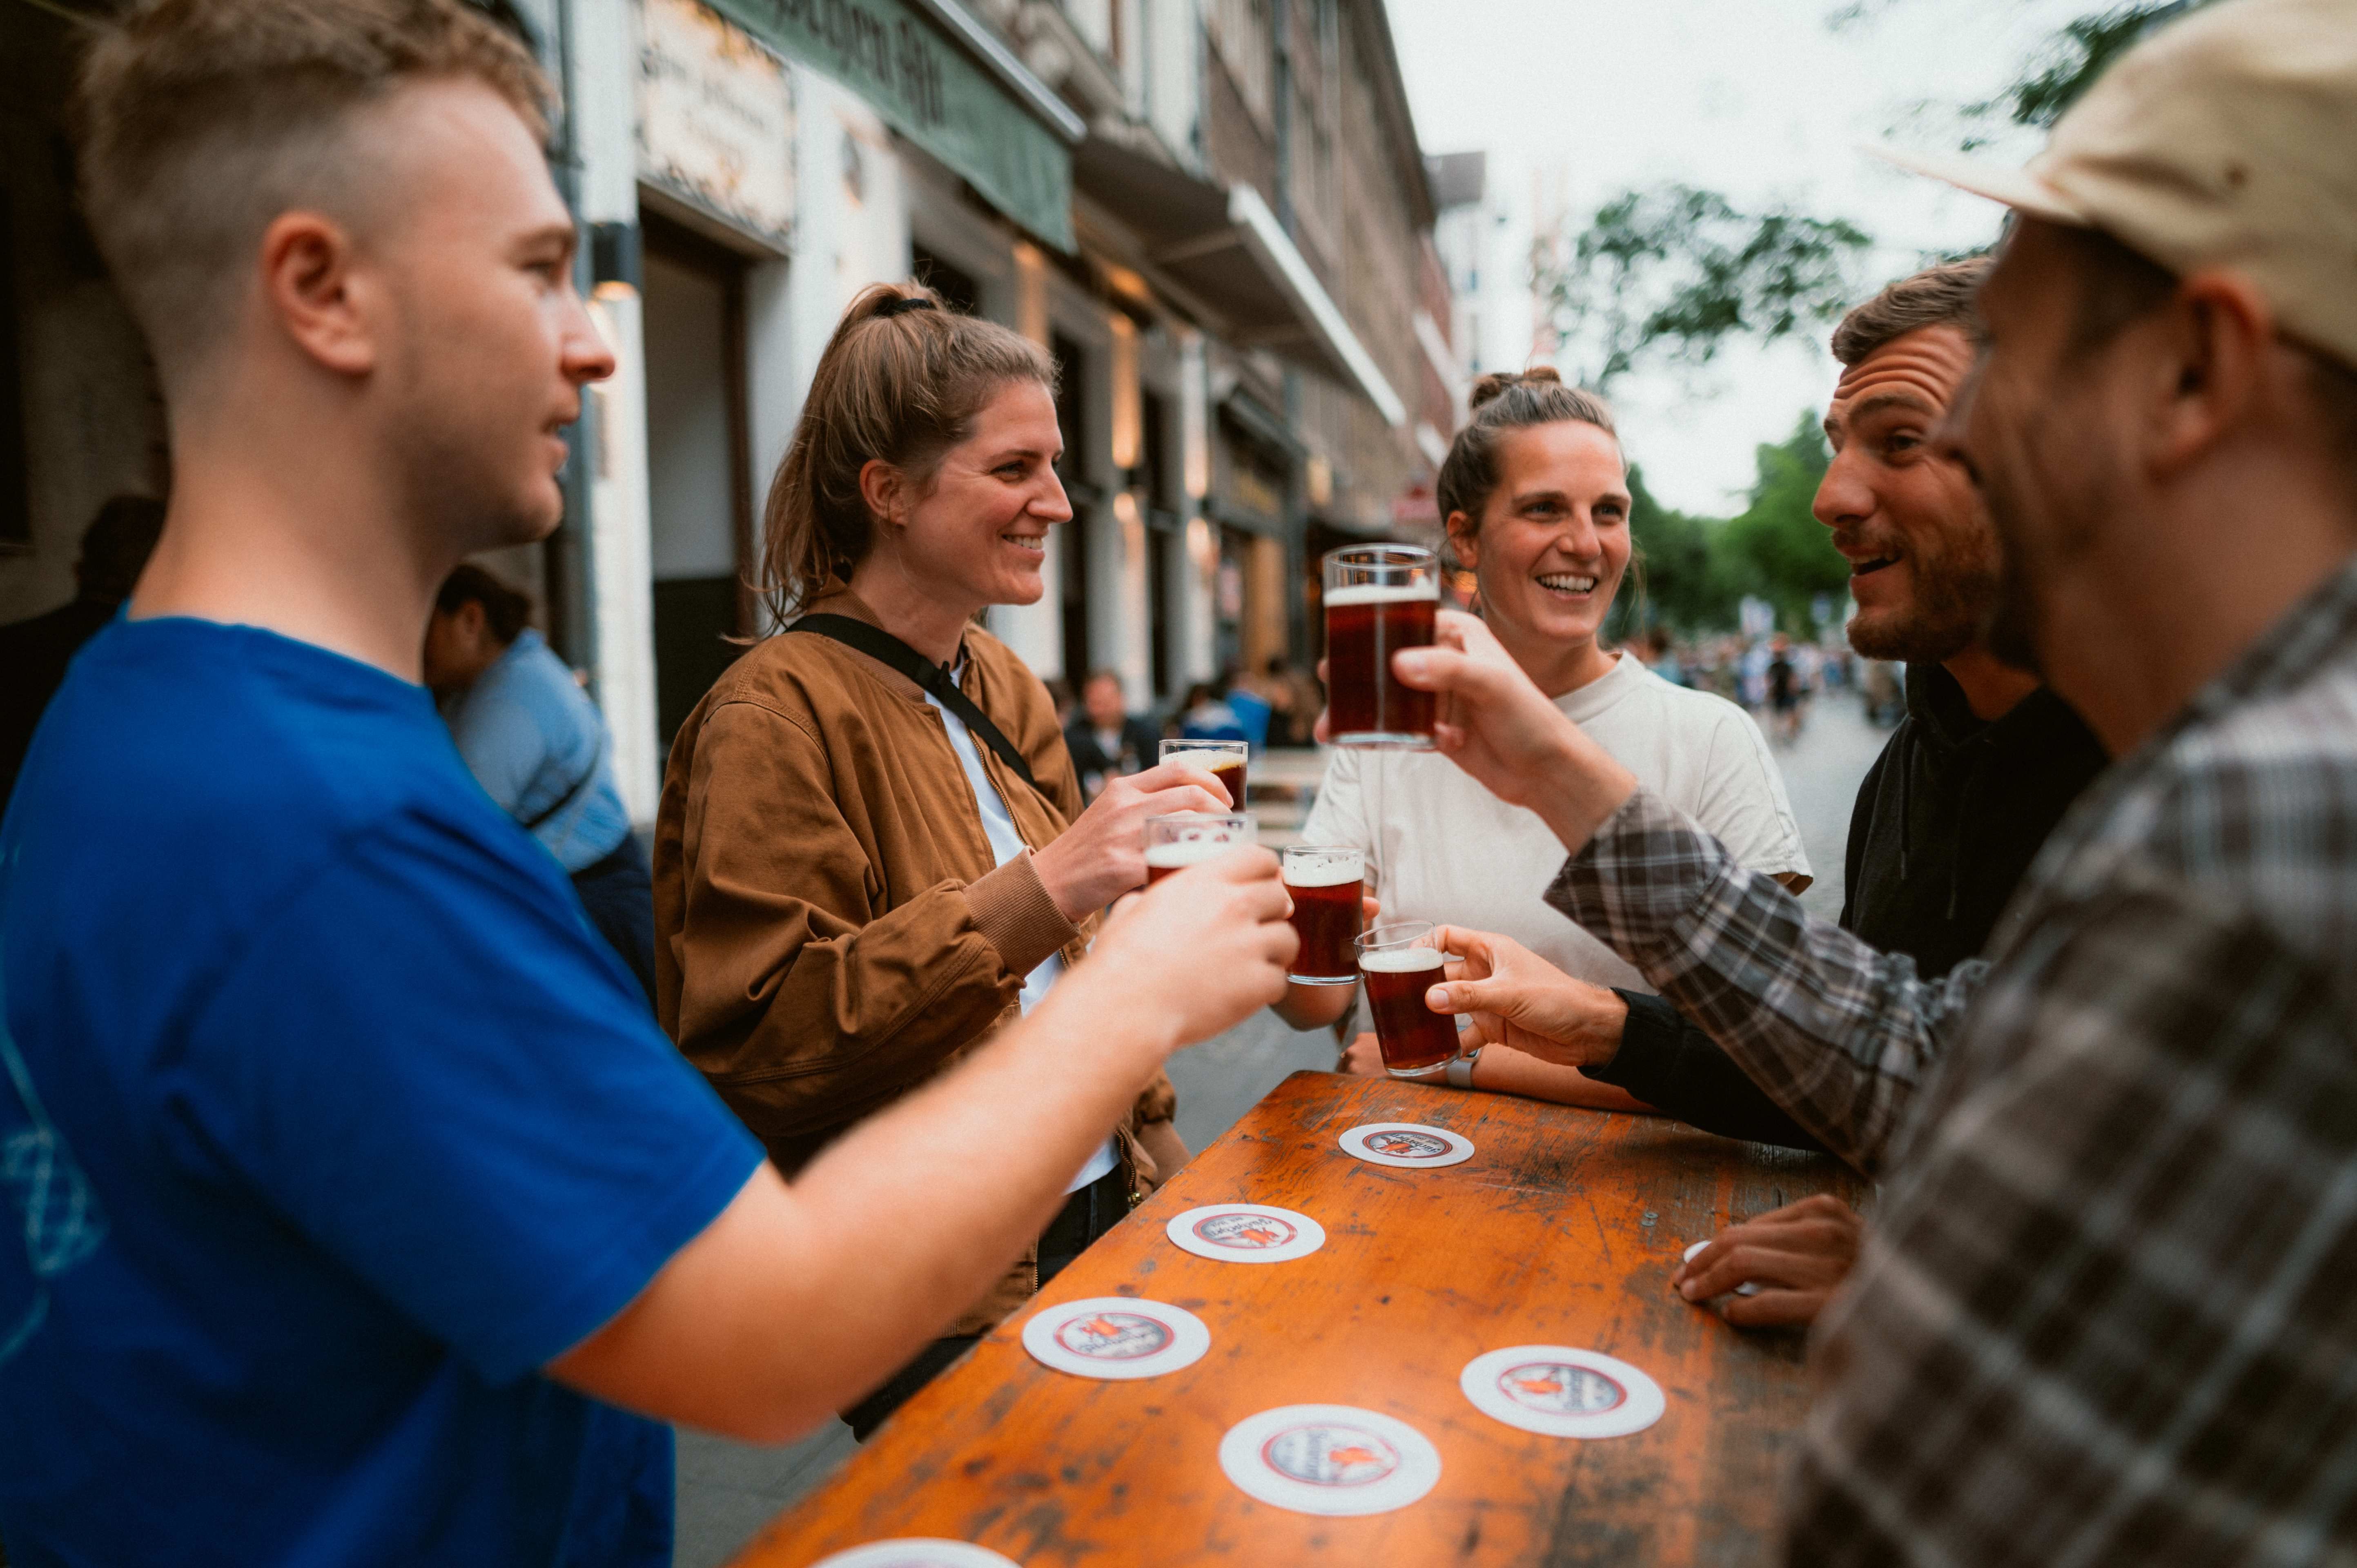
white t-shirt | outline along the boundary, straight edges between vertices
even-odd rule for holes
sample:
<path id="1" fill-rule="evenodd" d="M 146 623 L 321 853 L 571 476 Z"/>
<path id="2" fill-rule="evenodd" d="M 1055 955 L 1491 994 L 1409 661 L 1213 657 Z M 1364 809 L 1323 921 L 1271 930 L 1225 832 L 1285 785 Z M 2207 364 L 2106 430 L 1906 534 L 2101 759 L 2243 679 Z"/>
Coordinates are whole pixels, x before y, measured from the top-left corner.
<path id="1" fill-rule="evenodd" d="M 924 699 L 941 714 L 949 738 L 974 790 L 983 826 L 997 864 L 1004 865 L 1028 848 L 1011 817 L 1011 813 L 984 768 L 978 746 L 962 720 L 926 692 Z M 1051 952 L 1027 975 L 1018 998 L 1022 1012 L 1027 1014 L 1045 996 L 1064 970 L 1060 953 Z M 1071 1193 L 1095 1181 L 1114 1169 L 1119 1160 L 1115 1141 L 1110 1136 L 1065 1189 Z"/>
<path id="2" fill-rule="evenodd" d="M 1543 901 L 1543 895 L 1566 861 L 1564 848 L 1536 813 L 1501 801 L 1448 759 L 1436 753 L 1349 748 L 1333 751 L 1301 842 L 1363 848 L 1383 921 L 1423 919 L 1506 935 L 1576 978 L 1627 990 L 1651 991 L 1635 969 Z M 1779 768 L 1750 715 L 1720 697 L 1674 685 L 1623 651 L 1608 674 L 1555 700 L 1559 708 L 1652 790 L 1715 834 L 1743 866 L 1762 872 L 1808 874 L 1808 863 Z"/>

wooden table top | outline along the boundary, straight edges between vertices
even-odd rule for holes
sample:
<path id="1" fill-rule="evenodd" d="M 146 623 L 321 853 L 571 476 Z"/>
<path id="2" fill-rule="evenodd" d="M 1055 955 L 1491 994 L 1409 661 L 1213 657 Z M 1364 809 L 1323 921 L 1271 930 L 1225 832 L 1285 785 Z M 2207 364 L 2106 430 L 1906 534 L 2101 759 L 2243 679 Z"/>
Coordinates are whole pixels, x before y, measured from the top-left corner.
<path id="1" fill-rule="evenodd" d="M 1667 1122 L 1386 1080 L 1301 1071 L 1289 1079 L 954 1368 L 909 1402 L 833 1480 L 778 1520 L 738 1561 L 742 1568 L 802 1568 L 833 1552 L 886 1537 L 940 1536 L 983 1543 L 1028 1568 L 1168 1564 L 1675 1564 L 1754 1562 L 1768 1555 L 1784 1463 L 1807 1401 L 1799 1338 L 1735 1330 L 1667 1288 L 1683 1249 L 1727 1223 L 1824 1190 L 1857 1202 L 1861 1184 L 1833 1159 L 1725 1140 Z M 1253 1500 L 1228 1479 L 1216 1458 L 1222 1434 L 1249 1414 L 1297 1402 L 1355 1405 L 1403 1418 L 1438 1446 L 1443 1474 L 1428 1496 L 1396 1511 L 1352 1518 L 1317 1518 Z M 1655 1426 L 1630 1436 L 1586 1441 L 1530 1434 L 1479 1412 L 1459 1391 L 1459 1371 L 1478 1353 L 1533 1342 L 1595 1349 L 1641 1367 L 1664 1389 L 1668 1411 Z M 1211 1352 L 1176 1373 L 1129 1382 L 1082 1379 L 1040 1366 L 1021 1347 L 1021 1326 L 1041 1305 L 1121 1294 L 1185 1306 L 1211 1326 Z M 1243 1265 L 1195 1257 L 1168 1240 L 1165 1222 L 1186 1208 L 1240 1199 L 1306 1212 L 1328 1231 L 1322 1250 L 1289 1262 Z M 1471 1159 L 1446 1169 L 1394 1169 L 1351 1158 L 1336 1145 L 1343 1131 L 1373 1121 L 1421 1122 L 1458 1132 L 1477 1145 Z"/>

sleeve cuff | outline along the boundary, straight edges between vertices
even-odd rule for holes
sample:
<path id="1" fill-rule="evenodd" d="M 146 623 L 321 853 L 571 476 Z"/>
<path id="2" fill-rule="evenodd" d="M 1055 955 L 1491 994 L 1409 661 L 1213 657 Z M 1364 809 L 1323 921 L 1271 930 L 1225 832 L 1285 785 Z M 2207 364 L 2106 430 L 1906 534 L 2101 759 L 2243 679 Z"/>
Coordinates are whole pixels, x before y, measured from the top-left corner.
<path id="1" fill-rule="evenodd" d="M 1620 1045 L 1610 1060 L 1583 1067 L 1580 1070 L 1590 1078 L 1620 1087 L 1654 1104 L 1642 1088 L 1654 1086 L 1672 1061 L 1683 1020 L 1673 1005 L 1659 995 L 1613 988 L 1628 1007 Z"/>
<path id="2" fill-rule="evenodd" d="M 1009 972 L 1019 977 L 1081 936 L 1079 930 L 1061 912 L 1040 881 L 1028 852 L 1005 863 L 968 886 L 966 892 L 975 926 L 996 950 Z"/>

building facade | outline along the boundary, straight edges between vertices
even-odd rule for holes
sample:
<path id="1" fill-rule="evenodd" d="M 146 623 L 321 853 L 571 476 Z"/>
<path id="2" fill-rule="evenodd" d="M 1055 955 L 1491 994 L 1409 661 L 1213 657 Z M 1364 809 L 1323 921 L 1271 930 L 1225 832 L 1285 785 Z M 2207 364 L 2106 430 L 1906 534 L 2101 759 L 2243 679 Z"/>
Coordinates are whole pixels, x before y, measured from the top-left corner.
<path id="1" fill-rule="evenodd" d="M 1463 399 L 1447 279 L 1433 244 L 1434 203 L 1379 0 L 501 0 L 485 7 L 535 48 L 563 96 L 551 159 L 587 233 L 580 280 L 620 368 L 591 395 L 573 445 L 566 521 L 549 541 L 487 562 L 540 598 L 553 643 L 586 674 L 615 732 L 614 764 L 634 817 L 651 818 L 671 734 L 746 639 L 759 635 L 760 506 L 821 351 L 845 304 L 868 283 L 920 276 L 958 306 L 1013 325 L 1055 355 L 1074 522 L 1057 531 L 1041 603 L 993 609 L 989 624 L 1044 677 L 1116 670 L 1135 709 L 1170 703 L 1193 682 L 1318 655 L 1316 556 L 1341 542 L 1431 531 L 1430 481 Z M 141 344 L 73 216 L 61 113 L 77 24 L 59 0 L 0 0 L 0 620 L 67 598 L 78 531 L 108 493 L 169 486 L 161 410 Z"/>

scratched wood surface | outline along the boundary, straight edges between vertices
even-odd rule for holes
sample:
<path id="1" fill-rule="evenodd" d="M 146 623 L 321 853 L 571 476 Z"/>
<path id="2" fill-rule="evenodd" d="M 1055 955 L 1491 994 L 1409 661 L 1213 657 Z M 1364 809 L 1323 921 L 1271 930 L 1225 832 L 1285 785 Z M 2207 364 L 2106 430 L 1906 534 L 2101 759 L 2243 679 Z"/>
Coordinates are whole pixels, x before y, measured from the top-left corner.
<path id="1" fill-rule="evenodd" d="M 1858 1183 L 1833 1160 L 1720 1139 L 1669 1122 L 1397 1082 L 1297 1072 L 950 1372 L 908 1403 L 831 1482 L 778 1520 L 738 1561 L 742 1568 L 803 1568 L 833 1552 L 889 1536 L 940 1536 L 984 1543 L 1029 1568 L 1173 1564 L 1720 1564 L 1760 1562 L 1771 1538 L 1781 1476 L 1806 1403 L 1799 1339 L 1738 1331 L 1673 1295 L 1665 1283 L 1684 1248 L 1728 1222 L 1823 1190 L 1857 1201 Z M 1225 1477 L 1216 1457 L 1222 1434 L 1246 1415 L 1294 1402 L 1352 1404 L 1401 1417 L 1429 1437 L 1442 1455 L 1442 1479 L 1423 1500 L 1385 1515 L 1318 1519 L 1250 1499 Z M 1668 1412 L 1645 1433 L 1597 1442 L 1537 1436 L 1475 1411 L 1458 1386 L 1464 1363 L 1483 1351 L 1528 1342 L 1598 1349 L 1641 1367 L 1664 1388 Z M 1211 1327 L 1211 1350 L 1190 1368 L 1137 1382 L 1092 1380 L 1045 1369 L 1021 1348 L 1021 1326 L 1040 1305 L 1120 1294 L 1186 1306 Z M 1243 1266 L 1191 1256 L 1167 1240 L 1165 1221 L 1184 1208 L 1241 1198 L 1299 1209 L 1327 1228 L 1321 1251 L 1291 1262 Z M 1434 1171 L 1383 1168 L 1343 1155 L 1335 1140 L 1351 1126 L 1386 1120 L 1437 1124 L 1474 1141 L 1470 1161 Z"/>

